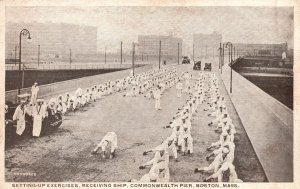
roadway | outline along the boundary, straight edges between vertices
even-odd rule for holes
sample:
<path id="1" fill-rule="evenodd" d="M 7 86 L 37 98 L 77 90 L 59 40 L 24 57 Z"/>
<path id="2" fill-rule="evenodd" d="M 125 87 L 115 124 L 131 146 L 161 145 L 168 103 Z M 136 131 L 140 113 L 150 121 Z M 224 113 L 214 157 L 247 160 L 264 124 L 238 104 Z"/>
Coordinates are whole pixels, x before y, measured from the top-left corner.
<path id="1" fill-rule="evenodd" d="M 58 181 L 62 182 L 71 181 L 101 182 L 110 181 L 127 181 L 133 178 L 140 179 L 148 170 L 138 170 L 139 165 L 151 159 L 153 155 L 142 156 L 142 152 L 146 149 L 154 147 L 160 144 L 165 138 L 171 134 L 171 130 L 162 128 L 169 123 L 179 107 L 183 105 L 188 97 L 184 95 L 180 98 L 176 97 L 175 86 L 165 92 L 162 98 L 162 111 L 154 111 L 154 100 L 149 100 L 141 96 L 137 97 L 124 98 L 122 93 L 115 93 L 87 106 L 77 112 L 72 112 L 65 116 L 65 120 L 60 128 L 51 134 L 35 139 L 28 137 L 5 150 L 5 169 L 6 181 L 40 181 Z M 213 142 L 218 141 L 219 135 L 206 125 L 213 119 L 207 116 L 207 112 L 201 111 L 208 105 L 204 103 L 198 107 L 198 111 L 192 122 L 192 135 L 194 139 L 194 156 L 185 156 L 179 155 L 179 163 L 171 159 L 170 166 L 171 181 L 187 181 L 192 182 L 201 181 L 210 174 L 193 174 L 195 167 L 206 166 L 210 163 L 205 160 L 207 153 L 205 149 Z M 229 112 L 238 133 L 236 137 L 236 158 L 235 163 L 237 171 L 241 179 L 247 182 L 261 182 L 266 181 L 264 173 L 257 158 L 245 131 L 223 84 L 220 79 L 220 92 L 226 99 Z M 100 156 L 91 156 L 90 152 L 108 131 L 115 131 L 118 136 L 118 144 L 117 157 L 112 160 L 102 160 Z M 118 71 L 102 77 L 112 80 L 118 77 Z M 180 72 L 192 69 L 190 65 L 177 66 Z M 15 174 L 20 172 L 35 173 L 35 176 L 19 176 Z M 191 71 L 195 75 L 198 71 Z"/>

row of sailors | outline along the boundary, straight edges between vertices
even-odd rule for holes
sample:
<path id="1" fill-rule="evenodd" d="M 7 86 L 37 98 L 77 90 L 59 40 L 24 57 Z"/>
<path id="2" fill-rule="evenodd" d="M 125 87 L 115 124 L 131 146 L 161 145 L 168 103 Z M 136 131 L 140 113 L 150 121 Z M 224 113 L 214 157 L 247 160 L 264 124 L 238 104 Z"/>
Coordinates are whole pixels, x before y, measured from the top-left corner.
<path id="1" fill-rule="evenodd" d="M 191 76 L 189 72 L 185 72 L 183 75 L 183 77 L 185 81 L 185 87 L 184 89 L 183 83 L 179 82 L 176 85 L 177 96 L 179 99 L 182 95 L 182 93 L 185 93 L 191 95 L 193 94 L 193 91 L 197 90 L 199 88 L 203 88 L 204 86 L 204 81 L 206 78 L 206 74 L 204 73 L 199 73 L 199 76 L 194 79 L 196 82 L 196 86 L 195 84 L 192 88 L 190 85 L 190 80 L 192 80 L 193 79 L 192 74 Z"/>
<path id="2" fill-rule="evenodd" d="M 198 106 L 200 103 L 201 105 L 204 100 L 204 88 L 202 87 L 203 83 L 203 81 L 197 81 L 193 88 L 194 88 L 194 90 L 191 97 L 183 108 L 179 109 L 180 111 L 176 113 L 176 114 L 169 126 L 166 126 L 173 129 L 172 135 L 175 139 L 177 146 L 181 147 L 181 149 L 183 153 L 183 155 L 191 153 L 193 153 L 193 140 L 191 136 L 191 123 L 193 114 L 195 113 Z"/>
<path id="3" fill-rule="evenodd" d="M 207 125 L 211 126 L 216 125 L 215 131 L 221 131 L 220 137 L 218 141 L 211 144 L 207 149 L 209 151 L 213 151 L 205 158 L 208 162 L 211 158 L 215 158 L 214 159 L 209 166 L 201 168 L 196 168 L 194 172 L 202 172 L 213 171 L 213 174 L 206 178 L 205 181 L 215 178 L 217 178 L 219 182 L 223 182 L 224 173 L 229 169 L 229 182 L 243 182 L 238 177 L 233 164 L 234 158 L 234 153 L 235 147 L 234 140 L 234 136 L 236 132 L 235 127 L 232 122 L 227 112 L 224 97 L 220 97 L 218 90 L 218 84 L 215 75 L 212 75 L 211 81 L 209 86 L 211 90 L 207 92 L 208 97 L 212 100 L 207 104 L 211 105 L 217 102 L 218 106 L 209 109 L 215 112 L 208 114 L 208 116 L 217 117 Z"/>
<path id="4" fill-rule="evenodd" d="M 163 93 L 166 89 L 168 89 L 172 87 L 178 82 L 182 79 L 181 78 L 180 76 L 176 76 L 174 77 L 167 79 L 169 80 L 162 81 L 155 87 L 160 88 L 160 91 L 162 95 Z M 149 88 L 149 89 L 145 95 L 145 97 L 149 99 L 154 98 L 155 100 L 154 96 L 155 86 L 151 87 L 153 88 Z"/>
<path id="5" fill-rule="evenodd" d="M 130 85 L 136 85 L 145 79 L 149 79 L 149 78 L 158 76 L 164 74 L 170 70 L 172 72 L 176 72 L 176 68 L 166 68 L 159 70 L 153 70 L 142 73 L 131 77 L 127 76 L 126 78 L 114 81 L 110 81 L 103 83 L 105 84 L 96 85 L 90 88 L 84 89 L 79 88 L 74 92 L 74 96 L 67 92 L 65 95 L 60 95 L 56 98 L 51 98 L 49 102 L 50 108 L 54 110 L 54 111 L 58 111 L 64 114 L 69 111 L 73 111 L 88 104 L 97 100 L 105 96 L 128 89 Z"/>
<path id="6" fill-rule="evenodd" d="M 189 73 L 189 72 L 186 72 L 182 73 L 182 78 L 184 79 L 182 79 L 185 83 L 185 87 L 187 88 L 183 89 L 183 84 L 182 82 L 178 82 L 176 85 L 176 87 L 177 97 L 180 98 L 182 94 L 182 92 L 188 93 L 191 94 L 190 80 L 192 79 L 192 74 Z"/>
<path id="7" fill-rule="evenodd" d="M 155 100 L 155 109 L 157 110 L 161 110 L 161 97 L 163 93 L 166 89 L 170 88 L 175 85 L 175 83 L 179 81 L 180 79 L 181 78 L 176 75 L 177 71 L 175 70 L 164 75 L 159 77 L 157 81 L 156 78 L 154 78 L 145 82 L 141 85 L 136 87 L 134 85 L 131 90 L 122 96 L 130 97 L 128 96 L 130 96 L 134 97 L 140 94 L 141 95 L 145 94 L 145 97 L 149 99 L 154 98 Z"/>
<path id="8" fill-rule="evenodd" d="M 176 84 L 176 89 L 178 93 L 178 84 L 181 84 L 181 80 L 185 79 L 185 75 L 189 72 L 185 72 L 180 75 L 182 76 L 174 77 L 170 79 L 164 83 L 165 82 L 162 82 L 158 85 L 156 90 L 152 90 L 152 89 L 144 96 L 149 99 L 153 97 L 155 100 L 155 109 L 157 110 L 161 110 L 161 104 L 160 102 L 162 93 L 166 90 L 164 89 L 168 89 L 172 87 Z M 180 92 L 181 93 L 181 89 Z M 181 94 L 180 95 L 181 98 Z"/>
<path id="9" fill-rule="evenodd" d="M 152 70 L 133 76 L 118 80 L 114 82 L 109 81 L 101 85 L 88 88 L 84 90 L 79 87 L 74 93 L 74 95 L 70 95 L 70 93 L 66 93 L 64 96 L 60 95 L 56 98 L 52 98 L 47 102 L 42 99 L 38 99 L 36 103 L 30 103 L 26 100 L 21 100 L 20 105 L 16 109 L 13 116 L 13 121 L 17 121 L 16 135 L 22 135 L 26 127 L 25 114 L 29 115 L 33 117 L 33 130 L 32 135 L 35 137 L 39 137 L 41 132 L 42 124 L 43 119 L 48 116 L 47 108 L 54 114 L 60 112 L 64 114 L 68 111 L 74 110 L 85 105 L 85 104 L 93 102 L 105 95 L 108 95 L 118 91 L 127 89 L 128 85 L 133 84 L 135 85 L 142 80 L 150 78 L 164 74 L 170 70 L 173 72 L 176 72 L 176 68 L 166 68 L 159 70 Z M 6 114 L 8 111 L 8 107 L 6 104 Z M 24 98 L 29 97 L 23 95 Z M 36 95 L 33 97 L 36 98 Z M 37 85 L 37 83 L 34 84 Z"/>
<path id="10" fill-rule="evenodd" d="M 138 85 L 134 85 L 131 89 L 131 90 L 127 92 L 127 93 L 122 96 L 126 97 L 134 97 L 140 94 L 143 94 L 148 91 L 152 88 L 154 88 L 157 86 L 161 86 L 162 84 L 163 83 L 173 77 L 176 76 L 177 70 L 176 72 L 176 68 L 175 70 L 171 70 L 170 72 L 166 72 L 165 74 L 154 77 L 148 80 L 143 83 Z"/>
<path id="11" fill-rule="evenodd" d="M 193 95 L 182 108 L 179 109 L 179 110 L 173 118 L 173 121 L 167 126 L 164 128 L 171 128 L 172 132 L 171 136 L 167 137 L 160 145 L 154 148 L 144 151 L 142 155 L 146 155 L 151 152 L 155 153 L 154 154 L 154 158 L 148 161 L 139 167 L 140 169 L 144 169 L 151 166 L 150 171 L 146 174 L 139 180 L 133 179 L 130 181 L 137 182 L 169 182 L 170 177 L 169 168 L 169 157 L 171 153 L 174 157 L 175 161 L 178 161 L 178 151 L 182 152 L 184 156 L 187 154 L 193 154 L 193 139 L 191 135 L 191 124 L 192 116 L 196 111 L 198 105 L 201 104 L 204 96 L 203 90 L 199 88 L 199 90 L 195 91 Z"/>

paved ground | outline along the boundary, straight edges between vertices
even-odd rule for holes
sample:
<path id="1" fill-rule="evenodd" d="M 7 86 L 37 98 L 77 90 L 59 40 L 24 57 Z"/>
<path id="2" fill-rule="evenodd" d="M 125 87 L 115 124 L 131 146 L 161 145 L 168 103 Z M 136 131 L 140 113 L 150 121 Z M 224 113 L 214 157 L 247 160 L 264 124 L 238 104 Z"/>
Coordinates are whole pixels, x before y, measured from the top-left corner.
<path id="1" fill-rule="evenodd" d="M 160 144 L 166 137 L 170 135 L 171 130 L 162 128 L 170 121 L 177 110 L 177 108 L 182 106 L 187 98 L 186 94 L 180 99 L 175 96 L 175 88 L 173 87 L 164 93 L 162 100 L 162 111 L 154 111 L 154 101 L 145 99 L 144 97 L 128 98 L 124 98 L 121 93 L 108 96 L 74 113 L 70 113 L 60 128 L 49 135 L 35 139 L 27 138 L 6 149 L 5 154 L 5 172 L 7 181 L 93 181 L 127 181 L 133 178 L 138 179 L 149 170 L 138 170 L 139 165 L 150 159 L 153 155 L 142 156 L 142 153 L 145 149 L 154 147 Z M 210 128 L 206 124 L 212 120 L 206 115 L 209 113 L 201 111 L 206 107 L 205 103 L 198 107 L 200 111 L 195 115 L 192 124 L 192 135 L 194 139 L 194 150 L 195 152 L 193 156 L 183 156 L 179 155 L 180 162 L 170 161 L 170 173 L 171 181 L 201 181 L 209 174 L 193 174 L 194 167 L 205 166 L 209 164 L 205 159 L 206 154 L 205 149 L 213 142 L 217 141 L 219 136 Z M 232 117 L 238 131 L 236 145 L 236 158 L 235 163 L 237 171 L 242 180 L 250 182 L 255 181 L 261 182 L 266 180 L 263 172 L 245 132 L 223 86 L 220 89 L 222 94 L 226 96 L 227 103 L 231 117 Z M 112 160 L 104 160 L 99 156 L 91 156 L 90 152 L 101 139 L 107 131 L 115 131 L 118 136 L 119 147 L 116 158 Z M 20 176 L 15 174 L 20 173 L 35 173 L 35 176 Z M 180 66 L 180 70 L 191 70 L 191 66 Z"/>

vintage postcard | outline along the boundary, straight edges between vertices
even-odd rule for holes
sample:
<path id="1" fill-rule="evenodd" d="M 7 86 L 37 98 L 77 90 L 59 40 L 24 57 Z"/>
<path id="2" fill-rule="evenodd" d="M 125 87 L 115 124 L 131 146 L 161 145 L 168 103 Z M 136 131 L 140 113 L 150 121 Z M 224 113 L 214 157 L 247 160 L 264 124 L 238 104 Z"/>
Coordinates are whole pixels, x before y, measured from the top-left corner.
<path id="1" fill-rule="evenodd" d="M 117 1 L 113 2 L 97 1 L 1 1 L 1 62 L 2 102 L 1 160 L 2 164 L 1 187 L 8 188 L 297 188 L 297 121 L 297 66 L 297 50 L 299 43 L 297 36 L 298 1 L 246 1 L 242 3 L 226 1 L 220 3 L 187 1 L 162 2 L 156 1 Z"/>

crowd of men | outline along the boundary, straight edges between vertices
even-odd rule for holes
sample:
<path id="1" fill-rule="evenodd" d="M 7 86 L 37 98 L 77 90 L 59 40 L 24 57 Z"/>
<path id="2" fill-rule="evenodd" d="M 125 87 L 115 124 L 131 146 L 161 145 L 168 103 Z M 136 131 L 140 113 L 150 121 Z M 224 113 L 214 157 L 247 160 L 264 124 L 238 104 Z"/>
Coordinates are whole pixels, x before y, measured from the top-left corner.
<path id="1" fill-rule="evenodd" d="M 224 182 L 224 175 L 229 171 L 229 182 L 242 182 L 238 177 L 233 164 L 235 147 L 234 138 L 236 131 L 231 119 L 228 113 L 225 100 L 220 94 L 218 84 L 218 79 L 214 73 L 208 73 L 200 72 L 195 78 L 191 73 L 187 72 L 179 74 L 175 67 L 166 67 L 159 70 L 155 69 L 114 81 L 110 81 L 84 89 L 78 88 L 72 93 L 68 93 L 52 98 L 47 102 L 42 99 L 37 99 L 39 89 L 36 82 L 32 88 L 32 95 L 29 103 L 25 101 L 21 101 L 13 116 L 13 120 L 17 121 L 17 128 L 16 133 L 21 136 L 26 126 L 25 113 L 33 117 L 33 128 L 32 135 L 36 137 L 40 136 L 43 119 L 48 116 L 49 109 L 54 113 L 66 114 L 67 112 L 74 111 L 103 97 L 118 92 L 125 91 L 123 97 L 130 97 L 143 96 L 149 99 L 155 99 L 155 110 L 161 110 L 160 99 L 165 90 L 166 90 L 176 85 L 177 98 L 182 98 L 182 93 L 186 93 L 189 97 L 183 107 L 179 108 L 169 125 L 164 127 L 172 130 L 171 135 L 164 140 L 161 144 L 154 148 L 144 151 L 142 155 L 154 154 L 154 158 L 138 167 L 142 169 L 150 168 L 148 173 L 138 180 L 133 179 L 130 181 L 149 182 L 168 182 L 170 179 L 169 165 L 170 161 L 169 157 L 172 155 L 177 163 L 179 152 L 184 156 L 193 154 L 193 136 L 197 134 L 192 132 L 192 117 L 197 111 L 198 106 L 206 101 L 209 107 L 202 110 L 211 112 L 207 115 L 214 118 L 207 126 L 214 129 L 216 133 L 220 134 L 219 140 L 211 144 L 206 150 L 211 152 L 205 157 L 207 161 L 213 160 L 208 167 L 195 168 L 195 172 L 207 172 L 212 171 L 211 175 L 204 180 L 207 181 L 217 178 L 219 182 Z M 100 148 L 104 159 L 106 157 L 108 146 L 110 146 L 110 158 L 115 157 L 115 150 L 117 147 L 117 134 L 114 132 L 108 132 L 97 146 L 91 153 L 95 155 Z"/>
<path id="2" fill-rule="evenodd" d="M 86 105 L 94 102 L 98 99 L 100 99 L 104 96 L 110 95 L 117 92 L 128 91 L 124 96 L 134 96 L 138 94 L 141 94 L 149 89 L 153 90 L 157 85 L 159 90 L 156 91 L 161 91 L 162 80 L 163 81 L 175 75 L 177 71 L 175 67 L 165 67 L 162 69 L 155 69 L 135 75 L 130 75 L 122 79 L 119 79 L 115 81 L 108 81 L 102 84 L 92 86 L 86 89 L 78 88 L 72 93 L 66 93 L 63 95 L 59 95 L 50 99 L 48 102 L 43 99 L 38 99 L 39 88 L 36 81 L 31 89 L 31 94 L 19 94 L 20 102 L 15 111 L 13 117 L 13 121 L 17 122 L 16 134 L 21 136 L 25 129 L 27 123 L 25 119 L 26 114 L 33 118 L 33 122 L 32 137 L 40 137 L 43 120 L 51 114 L 59 113 L 63 115 L 71 111 L 78 110 Z M 156 106 L 157 110 L 160 109 L 160 96 L 154 95 L 156 98 Z M 8 113 L 8 107 L 6 104 L 5 108 Z M 148 80 L 146 82 L 142 83 L 144 80 Z"/>
<path id="3" fill-rule="evenodd" d="M 234 140 L 235 128 L 228 114 L 226 106 L 225 98 L 221 96 L 218 87 L 218 81 L 215 74 L 200 73 L 199 77 L 193 78 L 191 74 L 186 72 L 179 77 L 176 85 L 177 95 L 180 99 L 182 91 L 190 96 L 186 103 L 175 115 L 169 125 L 164 128 L 172 128 L 172 134 L 168 137 L 158 146 L 143 152 L 143 155 L 154 154 L 154 158 L 146 162 L 138 167 L 141 169 L 149 168 L 149 172 L 142 176 L 139 180 L 135 179 L 130 180 L 133 182 L 169 182 L 170 178 L 170 172 L 169 168 L 170 162 L 169 158 L 171 154 L 178 163 L 178 153 L 180 153 L 184 156 L 193 154 L 192 119 L 193 115 L 197 112 L 198 105 L 206 101 L 210 108 L 206 108 L 202 111 L 212 111 L 207 115 L 215 118 L 212 122 L 207 125 L 210 127 L 215 126 L 214 130 L 216 133 L 220 133 L 220 140 L 207 147 L 207 151 L 212 151 L 206 157 L 207 161 L 213 160 L 208 167 L 196 168 L 195 172 L 214 172 L 203 181 L 208 181 L 217 178 L 218 182 L 224 182 L 225 180 L 231 182 L 242 182 L 238 177 L 233 164 L 235 147 Z M 195 80 L 195 84 L 191 87 L 190 81 Z M 183 86 L 182 81 L 186 81 Z"/>
<path id="4" fill-rule="evenodd" d="M 143 96 L 147 98 L 148 99 L 154 99 L 155 101 L 155 109 L 158 110 L 162 110 L 161 105 L 160 100 L 161 102 L 161 97 L 166 89 L 168 89 L 175 85 L 179 80 L 179 76 L 177 74 L 177 70 L 178 69 L 174 68 L 172 69 L 163 71 L 161 74 L 155 76 L 139 84 L 137 83 L 131 88 L 132 89 L 125 94 L 124 93 L 124 97 L 130 97 Z"/>
<path id="5" fill-rule="evenodd" d="M 140 169 L 144 169 L 151 166 L 149 172 L 142 177 L 139 182 L 170 182 L 169 160 L 170 162 L 169 156 L 172 155 L 177 163 L 178 159 L 178 152 L 181 152 L 184 156 L 188 154 L 193 154 L 193 139 L 191 135 L 191 122 L 192 116 L 195 112 L 198 105 L 202 103 L 203 97 L 203 89 L 198 84 L 194 86 L 194 92 L 186 92 L 192 95 L 185 105 L 174 115 L 173 120 L 166 128 L 171 128 L 172 132 L 171 136 L 167 137 L 161 144 L 154 148 L 144 151 L 142 155 L 146 155 L 152 152 L 154 153 L 154 157 L 139 167 Z M 190 74 L 187 72 L 184 72 L 179 79 L 179 84 L 183 80 L 185 80 L 187 89 L 190 85 L 190 78 L 185 76 Z M 136 179 L 131 181 L 137 181 Z"/>

